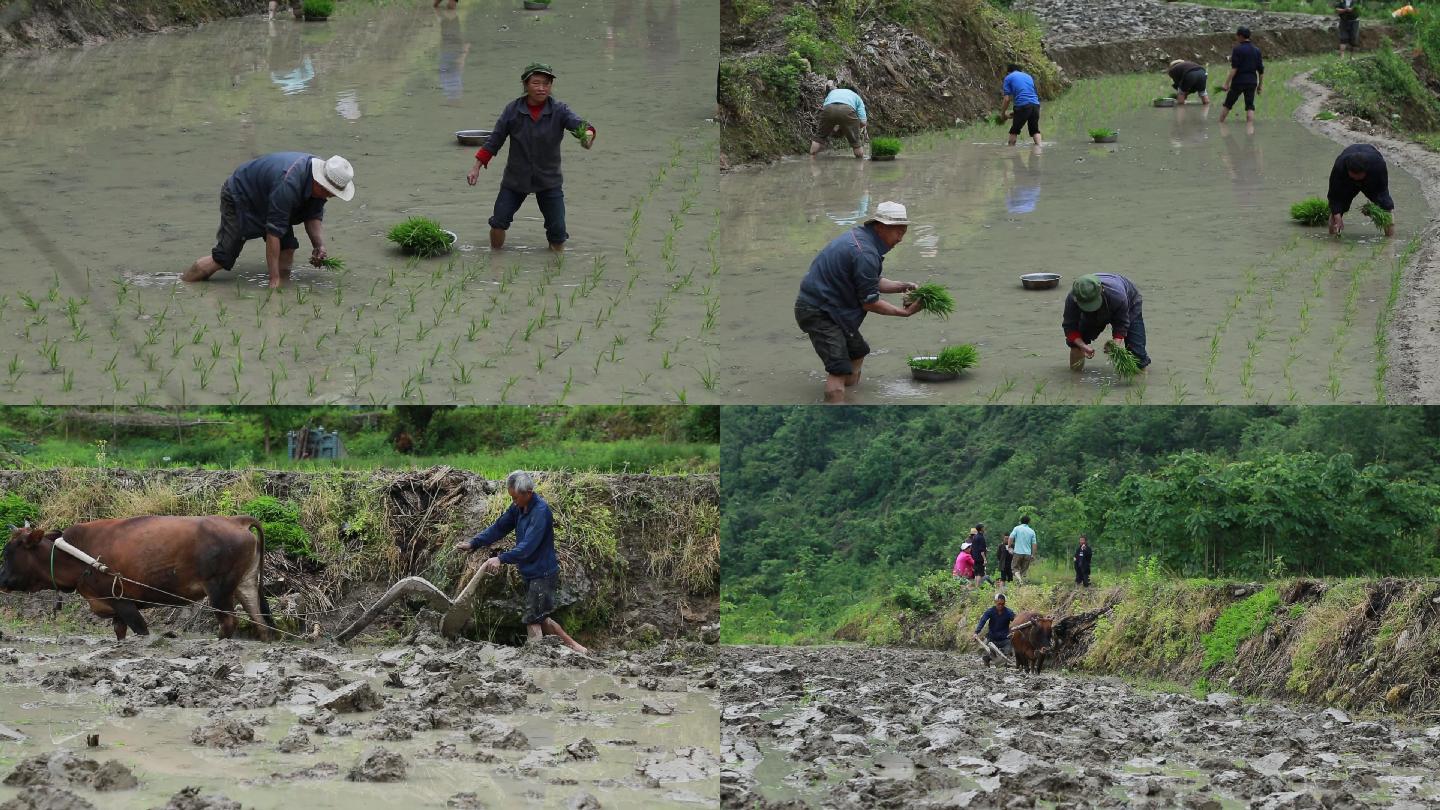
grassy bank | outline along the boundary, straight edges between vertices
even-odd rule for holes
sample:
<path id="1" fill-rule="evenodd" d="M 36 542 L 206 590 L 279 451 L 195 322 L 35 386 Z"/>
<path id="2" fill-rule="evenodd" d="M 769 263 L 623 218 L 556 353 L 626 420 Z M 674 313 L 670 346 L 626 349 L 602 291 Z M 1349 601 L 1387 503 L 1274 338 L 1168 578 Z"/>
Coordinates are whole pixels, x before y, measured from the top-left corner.
<path id="1" fill-rule="evenodd" d="M 829 77 L 856 88 L 867 106 L 871 135 L 893 135 L 942 127 L 959 118 L 976 118 L 998 105 L 999 87 L 1007 60 L 1019 63 L 1036 77 L 1043 97 L 1052 97 L 1063 87 L 1055 66 L 1042 52 L 1039 28 L 1034 19 L 980 0 L 822 0 L 817 5 L 785 0 L 723 0 L 721 6 L 723 37 L 719 81 L 723 152 L 732 163 L 767 159 L 806 150 Z"/>
<path id="2" fill-rule="evenodd" d="M 1440 10 L 1426 9 L 1408 20 L 1403 29 L 1406 38 L 1400 43 L 1387 42 L 1376 51 L 1349 59 L 1328 61 L 1315 71 L 1313 79 L 1335 91 L 1335 111 L 1361 118 L 1383 129 L 1421 144 L 1431 151 L 1440 151 L 1440 57 Z"/>
<path id="3" fill-rule="evenodd" d="M 1281 579 L 1252 583 L 1170 578 L 1153 565 L 1143 564 L 1135 573 L 1119 578 L 1096 577 L 1096 588 L 1082 589 L 1049 575 L 1007 590 L 1009 605 L 1016 610 L 1036 610 L 1067 619 L 1056 625 L 1064 662 L 1080 671 L 1174 684 L 1201 695 L 1215 688 L 1269 698 L 1298 699 L 1372 713 L 1397 712 L 1425 722 L 1440 718 L 1440 580 L 1356 579 Z M 973 646 L 969 636 L 992 597 L 989 588 L 969 589 L 942 571 L 882 597 L 854 606 L 835 629 L 831 639 L 874 644 L 900 644 L 965 651 Z M 776 641 L 772 638 L 737 638 L 728 607 L 722 617 L 725 640 L 730 643 Z"/>
<path id="4" fill-rule="evenodd" d="M 338 629 L 345 615 L 325 613 L 354 603 L 357 593 L 387 585 L 405 575 L 421 575 L 451 594 L 479 561 L 451 549 L 490 523 L 510 504 L 502 485 L 456 470 L 325 472 L 138 470 L 83 468 L 0 472 L 0 524 L 32 521 L 45 528 L 61 528 L 80 521 L 138 515 L 252 514 L 264 521 L 268 548 L 266 581 L 277 596 L 277 615 L 321 611 L 326 628 Z M 554 508 L 563 592 L 577 597 L 563 613 L 577 629 L 621 633 L 629 623 L 649 622 L 674 636 L 683 624 L 673 600 L 688 600 L 699 615 L 718 589 L 718 482 L 714 476 L 655 477 L 541 473 L 536 488 Z M 523 590 L 515 568 L 507 566 L 505 577 L 483 587 L 476 620 L 483 632 L 510 632 L 517 627 L 512 603 Z"/>

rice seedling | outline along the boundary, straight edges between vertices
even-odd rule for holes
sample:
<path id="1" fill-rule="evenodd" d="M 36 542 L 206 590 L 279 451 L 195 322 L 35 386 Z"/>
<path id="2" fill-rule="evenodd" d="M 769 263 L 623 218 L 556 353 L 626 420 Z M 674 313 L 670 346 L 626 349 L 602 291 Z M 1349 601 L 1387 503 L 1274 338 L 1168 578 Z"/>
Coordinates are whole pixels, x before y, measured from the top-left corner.
<path id="1" fill-rule="evenodd" d="M 904 300 L 906 307 L 913 302 L 920 302 L 920 310 L 937 316 L 946 320 L 955 309 L 955 302 L 952 295 L 943 287 L 935 283 L 927 283 L 918 286 L 915 290 L 906 293 Z"/>
<path id="2" fill-rule="evenodd" d="M 1380 230 L 1385 230 L 1393 225 L 1393 214 L 1381 208 L 1372 202 L 1367 202 L 1361 207 L 1360 212 L 1371 220 L 1374 225 Z"/>
<path id="3" fill-rule="evenodd" d="M 1089 137 L 1096 141 L 1107 139 L 1115 136 L 1119 133 L 1115 130 L 1107 128 L 1092 128 L 1087 130 Z"/>
<path id="4" fill-rule="evenodd" d="M 887 137 L 882 136 L 871 139 L 871 154 L 872 158 L 876 158 L 893 157 L 899 154 L 902 148 L 902 143 L 899 138 Z"/>
<path id="5" fill-rule="evenodd" d="M 1322 110 L 1313 117 L 1317 120 L 1333 120 L 1339 117 L 1337 112 L 1326 110 Z"/>
<path id="6" fill-rule="evenodd" d="M 1312 227 L 1327 224 L 1330 214 L 1328 201 L 1319 197 L 1311 197 L 1291 205 L 1290 212 L 1292 219 L 1303 225 Z"/>
<path id="7" fill-rule="evenodd" d="M 973 344 L 955 344 L 944 347 L 935 357 L 911 357 L 908 362 L 909 367 L 913 369 L 943 373 L 959 373 L 978 364 L 979 356 L 978 350 Z"/>
<path id="8" fill-rule="evenodd" d="M 1141 371 L 1139 358 L 1126 347 L 1117 344 L 1112 341 L 1107 341 L 1104 347 L 1106 353 L 1117 376 L 1125 380 L 1129 380 L 1139 375 Z"/>
<path id="9" fill-rule="evenodd" d="M 427 258 L 449 252 L 452 242 L 450 236 L 433 220 L 423 217 L 412 217 L 392 227 L 387 236 L 388 240 L 395 243 L 405 252 L 423 258 Z M 391 287 L 395 281 L 395 271 L 391 268 L 390 275 Z"/>

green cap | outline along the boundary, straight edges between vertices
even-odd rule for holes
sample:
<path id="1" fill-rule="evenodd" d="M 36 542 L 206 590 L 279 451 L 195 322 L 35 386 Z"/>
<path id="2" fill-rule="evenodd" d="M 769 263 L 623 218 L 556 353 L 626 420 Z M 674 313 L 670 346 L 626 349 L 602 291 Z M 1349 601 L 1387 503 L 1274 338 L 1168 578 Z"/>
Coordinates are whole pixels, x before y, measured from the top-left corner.
<path id="1" fill-rule="evenodd" d="M 1102 287 L 1100 279 L 1094 274 L 1087 274 L 1076 279 L 1072 286 L 1071 296 L 1082 311 L 1091 312 L 1098 310 L 1102 304 Z"/>
<path id="2" fill-rule="evenodd" d="M 553 79 L 557 77 L 554 70 L 549 64 L 538 62 L 534 62 L 527 66 L 522 74 L 522 81 L 527 81 L 530 76 L 536 73 L 541 73 L 549 76 Z"/>

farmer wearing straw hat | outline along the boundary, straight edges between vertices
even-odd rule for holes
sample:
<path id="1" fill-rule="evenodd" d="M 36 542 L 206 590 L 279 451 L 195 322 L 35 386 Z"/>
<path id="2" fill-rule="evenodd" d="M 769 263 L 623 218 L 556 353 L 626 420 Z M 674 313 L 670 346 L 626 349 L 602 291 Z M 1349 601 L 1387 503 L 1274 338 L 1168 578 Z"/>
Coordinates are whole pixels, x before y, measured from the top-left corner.
<path id="1" fill-rule="evenodd" d="M 495 522 L 470 540 L 456 545 L 454 549 L 468 553 L 481 547 L 490 546 L 514 531 L 516 538 L 514 547 L 486 560 L 479 569 L 480 574 L 489 574 L 498 571 L 502 564 L 515 564 L 526 583 L 527 591 L 523 619 L 530 640 L 538 640 L 544 635 L 554 635 L 573 650 L 585 654 L 587 650 L 572 639 L 551 616 L 554 610 L 555 594 L 558 587 L 559 565 L 554 543 L 553 514 L 547 502 L 534 491 L 534 479 L 529 473 L 517 470 L 507 476 L 505 485 L 513 504 Z"/>
<path id="2" fill-rule="evenodd" d="M 1141 293 L 1127 277 L 1110 273 L 1095 273 L 1077 278 L 1065 300 L 1062 321 L 1062 330 L 1070 350 L 1070 365 L 1073 370 L 1082 370 L 1086 359 L 1093 358 L 1095 353 L 1090 344 L 1098 337 L 1107 325 L 1111 327 L 1114 342 L 1118 347 L 1127 348 L 1137 356 L 1142 370 L 1150 365 L 1151 359 L 1146 352 Z"/>
<path id="3" fill-rule="evenodd" d="M 523 95 L 506 105 L 485 144 L 475 155 L 476 161 L 466 177 L 471 187 L 477 183 L 480 172 L 509 138 L 511 145 L 501 184 L 490 220 L 490 242 L 492 249 L 501 249 L 515 214 L 528 195 L 533 194 L 544 217 L 547 240 L 552 251 L 561 251 L 567 238 L 561 168 L 561 145 L 566 135 L 574 135 L 585 149 L 591 149 L 597 130 L 581 118 L 565 104 L 552 98 L 551 91 L 556 72 L 548 64 L 536 62 L 528 65 L 522 73 Z"/>
<path id="4" fill-rule="evenodd" d="M 216 244 L 209 255 L 199 258 L 181 275 L 184 281 L 203 281 L 219 271 L 232 269 L 246 240 L 264 238 L 270 287 L 276 287 L 290 274 L 294 254 L 299 245 L 293 231 L 293 225 L 303 223 L 312 248 L 310 263 L 318 268 L 328 256 L 324 246 L 323 219 L 325 202 L 333 196 L 348 202 L 355 195 L 354 172 L 349 161 L 337 155 L 327 160 L 302 152 L 278 152 L 260 156 L 238 167 L 221 188 L 221 220 Z"/>
<path id="5" fill-rule="evenodd" d="M 796 323 L 809 337 L 826 370 L 825 399 L 826 404 L 844 404 L 846 387 L 859 384 L 863 359 L 871 350 L 858 330 L 868 312 L 907 318 L 920 310 L 920 301 L 913 301 L 907 306 L 898 306 L 881 299 L 880 294 L 909 292 L 917 288 L 915 283 L 893 281 L 882 276 L 884 255 L 904 238 L 909 222 L 905 206 L 897 202 L 885 201 L 867 221 L 835 238 L 817 254 L 802 282 L 795 304 Z"/>
<path id="6" fill-rule="evenodd" d="M 1204 66 L 1187 60 L 1176 59 L 1170 62 L 1167 73 L 1172 82 L 1172 86 L 1176 91 L 1176 104 L 1184 104 L 1189 94 L 1198 93 L 1202 104 L 1207 106 L 1210 102 L 1207 88 L 1208 74 Z"/>

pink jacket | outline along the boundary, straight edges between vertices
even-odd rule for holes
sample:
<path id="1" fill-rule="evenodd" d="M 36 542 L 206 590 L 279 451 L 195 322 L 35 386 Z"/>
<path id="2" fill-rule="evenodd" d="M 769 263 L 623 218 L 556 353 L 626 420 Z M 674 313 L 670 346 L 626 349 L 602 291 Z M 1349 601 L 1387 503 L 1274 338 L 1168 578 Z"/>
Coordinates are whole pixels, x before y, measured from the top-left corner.
<path id="1" fill-rule="evenodd" d="M 969 579 L 973 577 L 975 568 L 974 559 L 971 555 L 968 550 L 963 550 L 957 557 L 952 573 L 953 575 Z"/>

